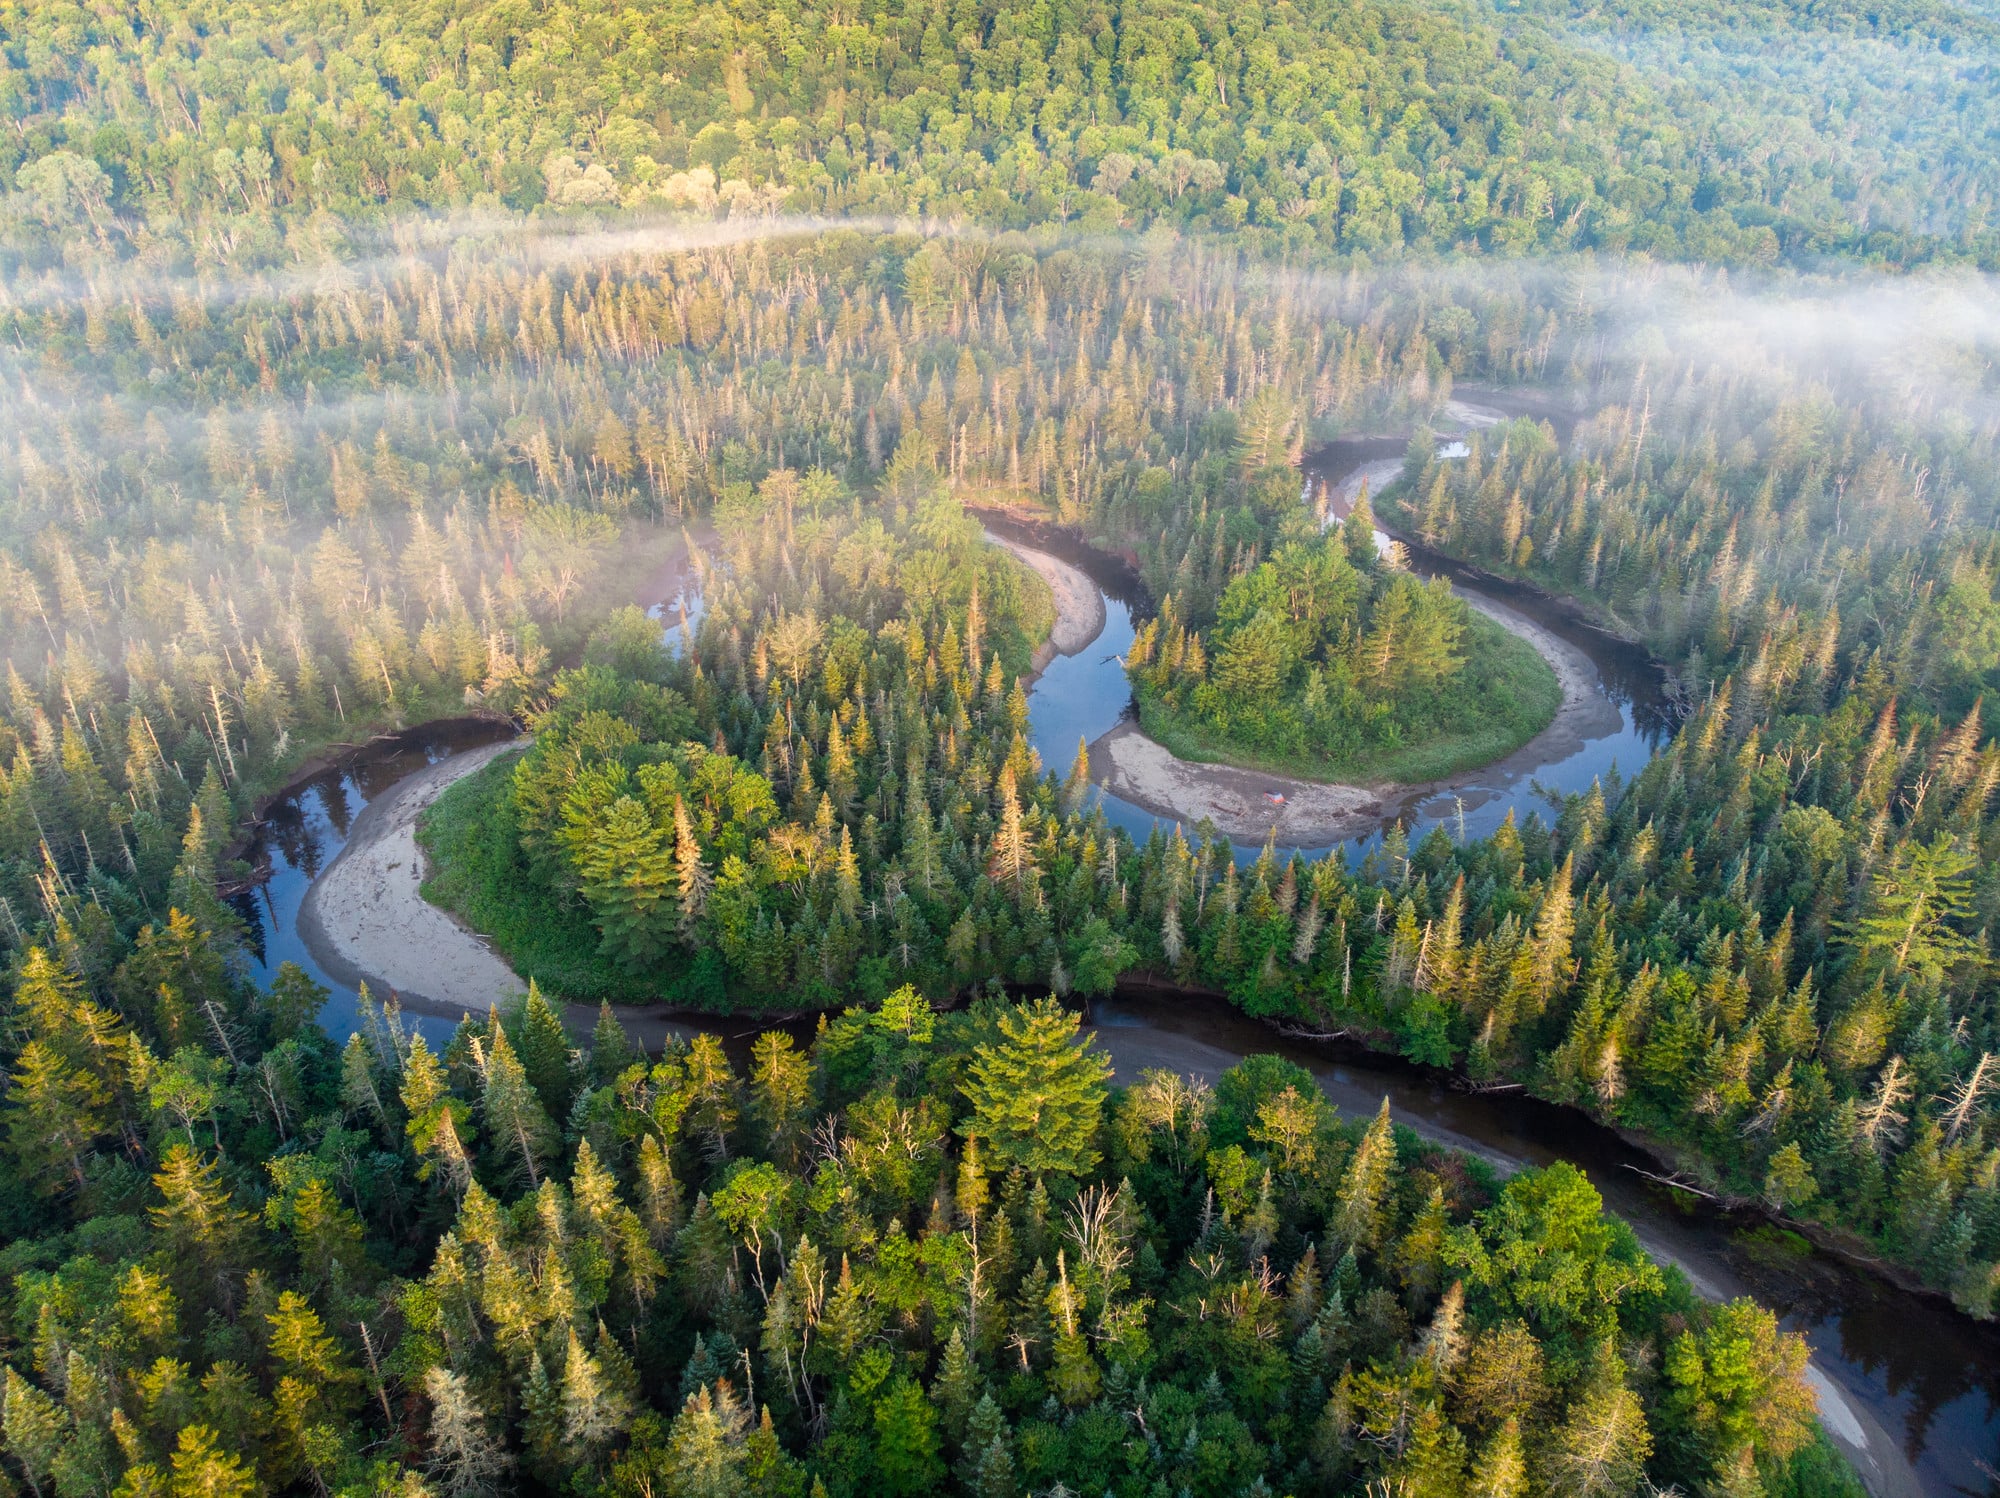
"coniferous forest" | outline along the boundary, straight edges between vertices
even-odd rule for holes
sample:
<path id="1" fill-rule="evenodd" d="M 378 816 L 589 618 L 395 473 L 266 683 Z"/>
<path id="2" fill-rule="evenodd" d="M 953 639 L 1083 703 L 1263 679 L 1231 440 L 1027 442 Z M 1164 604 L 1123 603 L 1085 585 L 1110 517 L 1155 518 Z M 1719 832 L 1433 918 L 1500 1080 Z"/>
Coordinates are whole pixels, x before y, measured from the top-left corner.
<path id="1" fill-rule="evenodd" d="M 1128 664 L 1148 732 L 1199 759 L 1211 739 L 1236 751 L 1234 758 L 1290 763 L 1329 779 L 1416 778 L 1497 760 L 1546 726 L 1561 700 L 1558 685 L 1531 646 L 1479 615 L 1437 577 L 1425 582 L 1376 551 L 1373 507 L 1364 493 L 1338 528 L 1319 539 L 1281 544 L 1267 560 L 1232 577 L 1216 605 L 1214 627 L 1205 635 L 1182 627 L 1171 604 L 1135 641 Z M 1423 756 L 1415 766 L 1394 756 L 1402 745 Z"/>
<path id="2" fill-rule="evenodd" d="M 1509 1175 L 1377 1117 L 1338 1117 L 1309 1071 L 1267 1054 L 1209 1076 L 1113 1073 L 1077 1010 L 1125 982 L 1217 994 L 1255 1018 L 1349 1037 L 1472 1086 L 1525 1090 L 1624 1132 L 1682 1179 L 1990 1321 L 2000 1309 L 2000 741 L 2000 515 L 1994 19 L 1954 4 L 986 4 L 741 5 L 559 0 L 0 1 L 0 1259 L 0 1496 L 969 1494 L 987 1497 L 1854 1495 L 1861 1484 L 1816 1420 L 1804 1341 L 1751 1299 L 1705 1302 L 1565 1163 Z M 1489 837 L 1403 829 L 1325 856 L 1239 846 L 1193 817 L 1137 835 L 1105 815 L 1087 750 L 1044 764 L 1029 715 L 1060 599 L 982 523 L 1001 510 L 1123 564 L 1146 595 L 1126 667 L 1145 729 L 1184 755 L 1364 781 L 1469 771 L 1535 737 L 1558 709 L 1543 658 L 1411 562 L 1411 548 L 1547 594 L 1658 662 L 1671 726 L 1657 753 L 1584 790 L 1525 798 Z M 471 713 L 520 726 L 525 742 L 446 791 L 422 824 L 428 894 L 534 981 L 433 1045 L 370 1000 L 352 1037 L 317 1023 L 328 991 L 294 965 L 260 984 L 233 893 L 254 888 L 265 798 L 377 733 Z M 1408 442 L 1394 480 L 1332 526 L 1299 471 L 1328 442 Z M 659 621 L 632 600 L 667 565 L 699 583 L 699 616 Z M 736 1018 L 646 1053 L 639 1008 Z M 1457 398 L 1539 413 L 1463 430 Z"/>

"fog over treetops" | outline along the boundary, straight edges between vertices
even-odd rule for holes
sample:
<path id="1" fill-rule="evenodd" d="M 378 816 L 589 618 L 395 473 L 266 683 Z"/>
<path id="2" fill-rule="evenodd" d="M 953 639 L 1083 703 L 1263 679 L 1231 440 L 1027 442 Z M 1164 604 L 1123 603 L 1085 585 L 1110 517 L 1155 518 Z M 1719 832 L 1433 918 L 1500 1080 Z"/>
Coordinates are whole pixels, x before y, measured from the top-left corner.
<path id="1" fill-rule="evenodd" d="M 1537 1096 L 1638 1142 L 1680 1186 L 1727 1203 L 1776 1263 L 1835 1253 L 1988 1321 L 2000 1292 L 2000 1015 L 1991 933 L 2000 910 L 2000 501 L 1993 13 L 1969 6 L 1022 3 L 814 6 L 517 0 L 88 4 L 0 5 L 0 882 L 0 1490 L 80 1494 L 963 1494 L 1853 1495 L 1860 1481 L 1814 1414 L 1808 1344 L 1752 1299 L 1707 1305 L 1565 1163 L 1510 1178 L 1378 1119 L 1339 1119 L 1308 1071 L 1266 1055 L 1211 1076 L 1111 1075 L 1076 1008 L 1132 982 L 1399 1057 L 1449 1084 Z M 1531 635 L 1474 607 L 1515 586 L 1658 668 L 1664 728 L 1594 786 L 1523 794 L 1491 837 L 1395 825 L 1353 858 L 1238 847 L 1192 815 L 1136 838 L 1105 813 L 1092 746 L 1033 747 L 1060 592 L 984 529 L 1004 515 L 1128 583 L 1133 733 L 1200 749 L 1190 777 L 1344 765 L 1451 765 L 1449 790 L 1542 731 L 1566 691 Z M 439 792 L 384 897 L 445 905 L 527 984 L 432 1047 L 376 992 L 350 1038 L 318 1025 L 326 988 L 252 959 L 278 928 L 266 855 L 317 873 L 328 839 L 370 836 L 318 788 L 325 828 L 269 797 L 374 736 L 470 714 L 533 738 Z M 1345 518 L 1300 474 L 1327 446 L 1385 466 Z M 700 595 L 671 648 L 642 609 L 666 585 Z M 1894 1465 L 1930 1438 L 1914 1428 L 1865 1448 Z M 668 1036 L 666 1006 L 726 1035 Z"/>

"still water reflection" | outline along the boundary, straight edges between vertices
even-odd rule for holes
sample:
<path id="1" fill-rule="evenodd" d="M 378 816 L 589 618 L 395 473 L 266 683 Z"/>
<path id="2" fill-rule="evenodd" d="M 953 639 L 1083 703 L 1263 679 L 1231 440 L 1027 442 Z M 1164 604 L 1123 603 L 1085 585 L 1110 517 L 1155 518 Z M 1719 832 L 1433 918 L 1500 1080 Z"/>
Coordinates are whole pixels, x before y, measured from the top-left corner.
<path id="1" fill-rule="evenodd" d="M 511 725 L 471 719 L 430 724 L 365 747 L 307 781 L 295 792 L 270 806 L 253 859 L 268 862 L 268 877 L 230 900 L 250 931 L 254 981 L 267 988 L 283 962 L 293 962 L 332 991 L 320 1018 L 328 1031 L 342 1040 L 359 1024 L 358 994 L 354 988 L 333 978 L 316 960 L 298 933 L 297 916 L 308 887 L 339 854 L 354 820 L 367 803 L 409 775 L 454 753 L 513 736 Z M 448 1041 L 455 1023 L 439 1017 L 409 1014 L 403 1022 L 437 1044 Z"/>

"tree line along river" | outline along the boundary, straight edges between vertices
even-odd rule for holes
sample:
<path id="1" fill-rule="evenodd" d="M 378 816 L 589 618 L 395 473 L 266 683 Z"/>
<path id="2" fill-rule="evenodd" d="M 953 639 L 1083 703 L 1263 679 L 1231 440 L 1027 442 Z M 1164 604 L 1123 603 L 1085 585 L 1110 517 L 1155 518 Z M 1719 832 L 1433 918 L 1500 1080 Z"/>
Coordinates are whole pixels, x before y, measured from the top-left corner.
<path id="1" fill-rule="evenodd" d="M 2000 1456 L 2000 1338 L 1934 1299 L 1907 1293 L 1813 1251 L 1751 1217 L 1735 1217 L 1647 1178 L 1653 1162 L 1583 1115 L 1512 1092 L 1466 1093 L 1447 1079 L 1349 1044 L 1288 1039 L 1209 995 L 1181 993 L 1134 980 L 1091 1007 L 1091 1032 L 1124 1080 L 1155 1066 L 1212 1077 L 1251 1052 L 1280 1052 L 1310 1069 L 1343 1112 L 1371 1112 L 1385 1095 L 1401 1123 L 1509 1169 L 1566 1159 L 1586 1171 L 1610 1208 L 1631 1222 L 1652 1254 L 1678 1264 L 1705 1295 L 1755 1294 L 1809 1340 L 1825 1424 L 1876 1494 L 1991 1493 Z M 400 994 L 407 1022 L 443 1042 L 466 1005 L 427 997 L 422 976 L 452 955 L 349 950 L 323 920 L 300 921 L 301 906 L 344 853 L 414 819 L 414 806 L 395 807 L 399 789 L 421 789 L 426 800 L 456 775 L 440 761 L 483 762 L 512 732 L 506 724 L 461 720 L 423 726 L 363 748 L 271 803 L 255 858 L 269 873 L 235 902 L 253 931 L 260 979 L 292 960 L 335 991 L 321 1018 L 338 1038 L 358 1023 L 357 983 Z M 1671 732 L 1658 672 L 1642 651 L 1591 628 L 1554 601 L 1454 570 L 1445 559 L 1415 553 L 1419 570 L 1446 572 L 1469 598 L 1488 600 L 1532 622 L 1589 665 L 1581 730 L 1539 737 L 1508 759 L 1441 784 L 1395 789 L 1343 841 L 1362 852 L 1398 821 L 1414 840 L 1435 825 L 1475 838 L 1537 805 L 1541 791 L 1585 791 L 1594 779 L 1635 774 Z M 1080 740 L 1092 745 L 1095 780 L 1106 735 L 1134 731 L 1122 661 L 1146 602 L 1128 567 L 1078 545 L 1013 530 L 1001 539 L 1057 554 L 1102 593 L 1102 629 L 1084 644 L 1045 663 L 1028 694 L 1032 742 L 1046 765 L 1066 766 Z M 1326 448 L 1307 469 L 1334 502 L 1365 464 L 1390 472 L 1385 439 Z M 639 599 L 674 632 L 700 616 L 699 588 L 687 569 L 668 569 Z M 421 905 L 416 850 L 398 843 L 362 898 L 371 905 Z M 709 1026 L 740 1046 L 752 1024 L 635 1010 L 629 1026 L 641 1042 Z M 1099 790 L 1107 818 L 1142 840 L 1166 808 Z M 503 972 L 476 937 L 424 907 L 453 938 Z M 1189 773 L 1247 774 L 1222 767 L 1193 766 Z M 1247 856 L 1265 839 L 1238 838 Z M 594 1010 L 573 1016 L 586 1031 Z"/>

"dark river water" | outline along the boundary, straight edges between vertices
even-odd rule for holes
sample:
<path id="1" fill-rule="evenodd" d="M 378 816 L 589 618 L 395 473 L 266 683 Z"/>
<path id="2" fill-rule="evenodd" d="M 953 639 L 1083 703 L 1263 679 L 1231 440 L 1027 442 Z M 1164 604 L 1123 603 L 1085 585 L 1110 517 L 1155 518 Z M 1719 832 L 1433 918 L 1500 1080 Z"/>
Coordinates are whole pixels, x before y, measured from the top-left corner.
<path id="1" fill-rule="evenodd" d="M 358 1026 L 358 993 L 326 971 L 301 937 L 296 920 L 310 883 L 337 857 L 361 808 L 411 774 L 452 754 L 510 737 L 513 731 L 503 724 L 467 719 L 425 725 L 359 750 L 270 805 L 252 863 L 268 864 L 268 877 L 229 901 L 251 930 L 254 977 L 266 988 L 283 962 L 295 963 L 333 992 L 321 1014 L 322 1025 L 342 1040 Z M 450 1019 L 411 1012 L 403 1022 L 436 1044 L 448 1041 L 455 1026 Z"/>
<path id="2" fill-rule="evenodd" d="M 1642 648 L 1612 638 L 1533 589 L 1470 574 L 1443 558 L 1410 547 L 1413 569 L 1448 576 L 1464 591 L 1493 598 L 1582 649 L 1596 672 L 1593 690 L 1614 709 L 1576 745 L 1556 755 L 1515 754 L 1493 766 L 1459 775 L 1449 790 L 1411 792 L 1378 826 L 1344 845 L 1352 861 L 1367 852 L 1393 824 L 1400 823 L 1413 843 L 1438 825 L 1459 839 L 1484 837 L 1497 830 L 1511 811 L 1521 821 L 1534 809 L 1549 818 L 1554 798 L 1588 792 L 1593 783 L 1634 776 L 1668 739 L 1674 726 L 1661 691 L 1661 673 Z M 1046 768 L 1066 773 L 1080 741 L 1093 742 L 1135 711 L 1123 663 L 1147 604 L 1124 567 L 1089 549 L 1011 532 L 1003 520 L 988 520 L 994 530 L 1060 555 L 1091 577 L 1105 597 L 1106 623 L 1100 638 L 1074 656 L 1054 658 L 1033 684 L 1029 694 L 1030 742 Z M 1141 842 L 1166 818 L 1100 789 L 1097 796 L 1108 819 Z M 1256 857 L 1260 847 L 1248 841 L 1235 848 L 1239 862 Z M 1334 851 L 1324 844 L 1301 849 L 1314 857 Z"/>
<path id="3" fill-rule="evenodd" d="M 1287 1039 L 1212 997 L 1129 987 L 1092 1008 L 1093 1033 L 1125 1080 L 1151 1065 L 1212 1075 L 1249 1053 L 1278 1051 L 1310 1068 L 1342 1111 L 1369 1114 L 1386 1095 L 1400 1122 L 1508 1168 L 1567 1159 L 1587 1172 L 1611 1208 L 1633 1223 L 1650 1252 L 1680 1264 L 1705 1294 L 1753 1293 L 1810 1342 L 1828 1423 L 1877 1493 L 2000 1494 L 2000 1337 L 1935 1301 L 1896 1290 L 1747 1219 L 1733 1220 L 1639 1175 L 1651 1163 L 1581 1115 L 1513 1093 L 1467 1093 L 1437 1075 L 1356 1048 Z M 364 748 L 271 807 L 261 847 L 270 875 L 234 903 L 254 933 L 259 980 L 268 981 L 281 961 L 295 961 L 335 991 L 322 1019 L 341 1038 L 358 1024 L 357 995 L 323 971 L 298 934 L 295 920 L 306 889 L 337 855 L 360 808 L 403 777 L 450 754 L 506 736 L 497 724 L 459 722 L 428 726 Z M 1554 604 L 1480 583 L 1583 647 L 1600 669 L 1600 689 L 1621 707 L 1621 727 L 1565 760 L 1503 784 L 1482 785 L 1475 774 L 1459 792 L 1466 836 L 1477 836 L 1497 826 L 1510 807 L 1523 817 L 1540 802 L 1533 786 L 1580 791 L 1612 769 L 1633 775 L 1670 731 L 1651 664 L 1640 654 L 1569 619 Z M 1071 552 L 1107 593 L 1105 632 L 1084 652 L 1052 661 L 1030 694 L 1033 742 L 1047 767 L 1066 770 L 1078 743 L 1106 732 L 1130 702 L 1120 659 L 1131 642 L 1137 598 L 1126 573 L 1103 559 Z M 669 571 L 649 585 L 639 600 L 676 633 L 682 607 L 698 623 L 701 597 L 689 581 Z M 1413 838 L 1438 821 L 1457 831 L 1461 807 L 1445 796 L 1406 810 Z M 1139 808 L 1107 798 L 1106 816 L 1142 840 L 1157 819 Z M 403 1022 L 439 1044 L 450 1036 L 451 1020 L 407 1013 Z"/>

